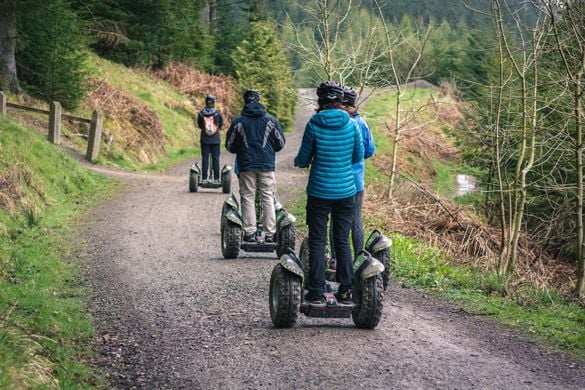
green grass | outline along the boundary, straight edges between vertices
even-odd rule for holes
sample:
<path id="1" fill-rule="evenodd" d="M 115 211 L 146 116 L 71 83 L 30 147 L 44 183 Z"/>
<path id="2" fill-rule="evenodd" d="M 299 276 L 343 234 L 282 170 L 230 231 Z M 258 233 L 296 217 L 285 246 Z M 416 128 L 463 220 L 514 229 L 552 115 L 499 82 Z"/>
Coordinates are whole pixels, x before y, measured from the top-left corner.
<path id="1" fill-rule="evenodd" d="M 129 69 L 122 65 L 105 60 L 95 55 L 91 55 L 88 67 L 92 75 L 100 79 L 106 79 L 111 85 L 124 91 L 150 107 L 156 114 L 162 123 L 165 135 L 165 150 L 164 155 L 159 156 L 159 161 L 152 164 L 141 164 L 132 153 L 123 153 L 116 151 L 110 154 L 106 153 L 97 163 L 103 164 L 113 164 L 127 169 L 154 170 L 163 170 L 181 161 L 192 158 L 200 153 L 199 146 L 199 132 L 195 122 L 198 109 L 193 105 L 187 96 L 178 92 L 164 81 L 156 79 L 145 72 Z M 108 128 L 108 120 L 103 127 Z"/>
<path id="2" fill-rule="evenodd" d="M 0 175 L 5 175 L 9 169 L 19 170 L 21 177 L 15 181 L 21 191 L 12 194 L 12 206 L 0 208 L 0 388 L 83 388 L 103 386 L 103 382 L 89 364 L 92 354 L 90 344 L 94 331 L 90 316 L 83 304 L 88 294 L 79 281 L 79 267 L 73 256 L 81 244 L 78 232 L 73 227 L 78 216 L 113 187 L 110 181 L 83 168 L 59 148 L 48 143 L 44 137 L 4 118 L 0 118 Z"/>
<path id="3" fill-rule="evenodd" d="M 579 359 L 585 359 L 585 309 L 578 304 L 567 301 L 554 291 L 546 291 L 525 286 L 516 290 L 512 297 L 503 297 L 503 283 L 494 272 L 483 273 L 477 270 L 450 264 L 446 261 L 446 256 L 440 250 L 412 238 L 394 234 L 392 251 L 393 265 L 392 274 L 403 286 L 419 288 L 439 294 L 456 302 L 468 311 L 485 315 L 506 326 L 516 328 L 552 349 L 562 352 Z"/>

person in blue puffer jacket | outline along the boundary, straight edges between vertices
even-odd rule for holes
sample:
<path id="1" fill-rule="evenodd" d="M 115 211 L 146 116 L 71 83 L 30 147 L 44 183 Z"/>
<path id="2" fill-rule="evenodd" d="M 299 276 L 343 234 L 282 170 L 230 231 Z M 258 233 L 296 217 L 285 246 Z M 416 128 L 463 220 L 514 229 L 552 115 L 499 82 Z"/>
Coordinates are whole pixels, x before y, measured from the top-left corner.
<path id="1" fill-rule="evenodd" d="M 352 165 L 356 188 L 356 194 L 354 198 L 354 212 L 351 230 L 351 238 L 355 257 L 364 247 L 364 234 L 362 216 L 362 207 L 365 185 L 364 187 L 365 161 L 361 161 Z M 364 160 L 373 156 L 375 152 L 375 145 L 373 136 L 364 118 L 360 115 L 356 106 L 357 98 L 357 92 L 347 85 L 344 89 L 344 94 L 342 101 L 344 108 L 349 114 L 351 119 L 355 121 L 359 127 L 361 133 L 364 149 Z M 331 259 L 330 268 L 336 269 L 336 257 L 335 248 L 331 245 Z M 330 242 L 333 242 L 333 231 L 330 227 Z"/>
<path id="2" fill-rule="evenodd" d="M 331 215 L 334 237 L 334 245 L 337 251 L 338 264 L 336 274 L 340 286 L 336 296 L 339 304 L 352 305 L 351 290 L 353 286 L 352 254 L 349 242 L 349 234 L 353 218 L 353 207 L 356 188 L 352 165 L 363 160 L 364 153 L 360 130 L 357 125 L 342 108 L 343 88 L 338 83 L 329 81 L 321 84 L 317 89 L 319 107 L 316 114 L 312 116 L 305 128 L 301 145 L 294 162 L 296 166 L 304 168 L 310 166 L 307 194 L 306 217 L 309 230 L 309 255 L 310 271 L 306 286 L 309 290 L 306 299 L 311 305 L 326 306 L 325 251 L 329 215 Z"/>

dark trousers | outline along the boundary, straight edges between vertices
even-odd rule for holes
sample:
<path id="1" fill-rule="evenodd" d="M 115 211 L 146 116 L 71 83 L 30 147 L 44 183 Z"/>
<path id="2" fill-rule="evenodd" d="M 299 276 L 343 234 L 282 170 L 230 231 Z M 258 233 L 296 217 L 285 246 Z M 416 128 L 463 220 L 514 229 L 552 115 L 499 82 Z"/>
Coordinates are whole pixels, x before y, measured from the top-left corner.
<path id="1" fill-rule="evenodd" d="M 212 159 L 213 173 L 213 177 L 216 181 L 220 179 L 220 169 L 219 165 L 220 151 L 220 144 L 201 144 L 202 164 L 202 180 L 208 180 L 209 164 L 209 155 L 211 154 Z"/>
<path id="2" fill-rule="evenodd" d="M 355 258 L 360 251 L 364 249 L 364 232 L 362 218 L 362 207 L 364 191 L 360 191 L 354 196 L 353 217 L 351 228 L 351 237 L 353 248 Z M 334 226 L 330 225 L 330 243 L 331 257 L 334 262 L 336 259 L 336 250 L 333 244 L 333 227 Z"/>
<path id="3" fill-rule="evenodd" d="M 307 285 L 311 297 L 317 296 L 326 292 L 325 268 L 326 268 L 325 250 L 327 238 L 327 227 L 330 214 L 331 215 L 333 234 L 333 244 L 337 252 L 337 262 L 336 276 L 341 292 L 351 290 L 353 286 L 353 258 L 349 242 L 349 234 L 352 222 L 354 197 L 350 197 L 338 200 L 329 200 L 308 196 L 306 210 L 306 217 L 309 230 L 309 256 L 310 272 Z"/>

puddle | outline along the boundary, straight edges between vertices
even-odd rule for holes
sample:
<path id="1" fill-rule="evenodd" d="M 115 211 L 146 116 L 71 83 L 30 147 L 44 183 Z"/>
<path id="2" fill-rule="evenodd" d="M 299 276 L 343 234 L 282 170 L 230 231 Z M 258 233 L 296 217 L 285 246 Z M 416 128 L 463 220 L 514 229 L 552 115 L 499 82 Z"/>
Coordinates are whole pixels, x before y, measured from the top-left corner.
<path id="1" fill-rule="evenodd" d="M 474 192 L 477 190 L 476 185 L 476 178 L 470 175 L 460 174 L 456 174 L 455 177 L 455 187 L 454 196 L 460 196 L 464 195 L 468 193 Z"/>

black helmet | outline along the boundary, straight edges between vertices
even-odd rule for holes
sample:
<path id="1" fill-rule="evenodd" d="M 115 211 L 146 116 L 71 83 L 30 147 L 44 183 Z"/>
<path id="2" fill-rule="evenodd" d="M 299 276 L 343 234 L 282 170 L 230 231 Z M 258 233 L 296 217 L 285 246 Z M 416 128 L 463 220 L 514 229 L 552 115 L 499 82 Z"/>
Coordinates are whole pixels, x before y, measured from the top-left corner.
<path id="1" fill-rule="evenodd" d="M 215 96 L 209 95 L 205 97 L 205 105 L 208 107 L 214 107 L 216 100 Z"/>
<path id="2" fill-rule="evenodd" d="M 246 103 L 248 103 L 254 101 L 260 101 L 260 93 L 256 90 L 246 90 L 243 95 L 244 101 Z"/>
<path id="3" fill-rule="evenodd" d="M 327 103 L 332 102 L 341 102 L 344 94 L 343 87 L 338 83 L 334 81 L 327 81 L 320 84 L 317 89 L 317 93 L 319 104 Z"/>
<path id="4" fill-rule="evenodd" d="M 354 107 L 357 99 L 357 92 L 350 87 L 344 86 L 343 88 L 344 94 L 342 100 L 342 104 L 346 105 L 344 106 Z"/>

